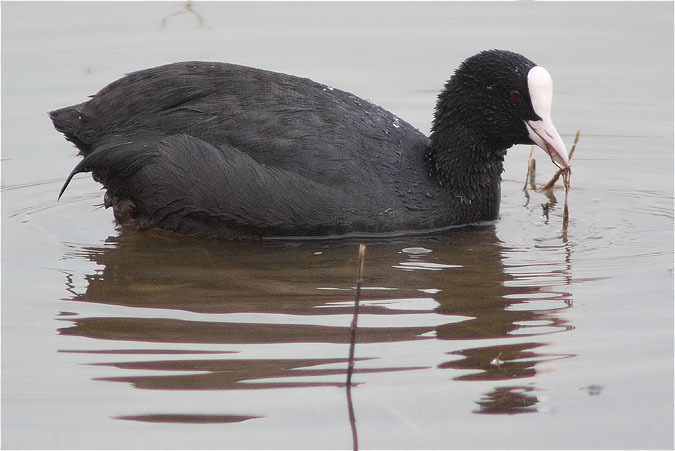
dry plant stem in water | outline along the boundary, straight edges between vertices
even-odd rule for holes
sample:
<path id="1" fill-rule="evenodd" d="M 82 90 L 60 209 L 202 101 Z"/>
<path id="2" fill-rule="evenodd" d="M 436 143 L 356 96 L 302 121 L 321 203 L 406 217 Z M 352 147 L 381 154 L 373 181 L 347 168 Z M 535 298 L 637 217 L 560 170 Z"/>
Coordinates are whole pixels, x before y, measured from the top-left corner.
<path id="1" fill-rule="evenodd" d="M 562 174 L 563 181 L 565 192 L 564 206 L 563 213 L 563 223 L 562 227 L 564 239 L 566 240 L 567 232 L 569 221 L 569 215 L 568 198 L 569 192 L 571 188 L 571 169 L 569 166 L 557 171 L 556 175 Z M 580 128 L 576 134 L 575 139 L 569 153 L 569 159 L 571 160 L 575 150 L 580 137 Z"/>
<path id="2" fill-rule="evenodd" d="M 536 186 L 534 185 L 534 181 L 536 169 L 536 160 L 534 156 L 535 148 L 532 144 L 528 161 L 528 169 L 525 183 L 522 189 L 527 192 L 529 182 L 531 189 L 536 190 Z"/>
<path id="3" fill-rule="evenodd" d="M 562 171 L 563 182 L 565 189 L 565 193 L 563 215 L 563 223 L 562 227 L 565 238 L 566 241 L 566 235 L 569 222 L 568 196 L 570 188 L 570 182 L 571 172 L 569 166 Z"/>
<path id="4" fill-rule="evenodd" d="M 569 167 L 562 169 L 558 169 L 554 175 L 549 182 L 542 186 L 538 191 L 543 191 L 552 189 L 554 185 L 562 174 L 563 176 L 563 181 L 565 185 L 566 192 L 570 190 L 569 181 L 570 168 Z M 576 134 L 575 139 L 571 148 L 570 149 L 568 158 L 571 160 L 575 151 L 578 142 L 580 137 L 580 128 Z"/>
<path id="5" fill-rule="evenodd" d="M 527 195 L 528 182 L 536 191 L 550 193 L 558 180 L 562 175 L 565 192 L 565 196 L 563 214 L 563 233 L 566 235 L 569 222 L 569 216 L 568 197 L 571 186 L 571 168 L 570 166 L 557 170 L 550 181 L 537 190 L 534 180 L 534 174 L 536 166 L 536 162 L 534 158 L 534 145 L 531 150 L 528 165 L 528 170 L 525 185 L 523 188 Z M 572 158 L 580 138 L 580 129 L 577 130 L 575 138 L 569 152 L 569 161 Z M 546 211 L 550 204 L 546 204 L 544 207 Z"/>
<path id="6" fill-rule="evenodd" d="M 356 426 L 356 421 L 351 394 L 351 382 L 354 366 L 355 341 L 359 307 L 361 286 L 363 282 L 366 244 L 359 244 L 358 265 L 355 296 L 354 303 L 354 312 L 352 321 L 350 327 L 350 343 L 346 387 L 346 391 L 348 410 L 353 443 L 353 450 L 358 451 L 358 436 Z"/>
<path id="7" fill-rule="evenodd" d="M 347 378 L 346 383 L 348 387 L 351 386 L 351 381 L 354 365 L 354 357 L 356 333 L 357 324 L 360 299 L 360 294 L 364 271 L 366 244 L 360 244 L 359 247 L 358 268 L 356 284 L 356 289 L 354 303 L 354 312 L 352 321 L 350 327 L 350 344 L 348 365 Z"/>

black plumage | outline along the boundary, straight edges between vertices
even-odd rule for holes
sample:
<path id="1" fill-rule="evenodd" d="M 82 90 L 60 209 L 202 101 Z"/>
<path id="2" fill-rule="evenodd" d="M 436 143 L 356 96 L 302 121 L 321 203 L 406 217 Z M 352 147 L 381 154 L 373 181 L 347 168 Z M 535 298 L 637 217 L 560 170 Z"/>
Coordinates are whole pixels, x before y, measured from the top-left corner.
<path id="1" fill-rule="evenodd" d="M 523 120 L 537 118 L 527 98 L 527 73 L 535 64 L 519 54 L 497 50 L 482 52 L 464 62 L 440 93 L 430 138 L 395 115 L 357 96 L 307 79 L 225 63 L 183 62 L 135 72 L 108 85 L 86 102 L 49 113 L 55 127 L 79 148 L 83 157 L 64 185 L 62 194 L 74 173 L 89 172 L 106 188 L 105 202 L 121 225 L 132 228 L 173 230 L 179 233 L 226 237 L 255 236 L 313 236 L 364 232 L 377 233 L 424 230 L 497 219 L 504 151 L 515 143 L 531 143 Z M 524 102 L 509 101 L 508 93 L 516 89 L 524 93 Z"/>

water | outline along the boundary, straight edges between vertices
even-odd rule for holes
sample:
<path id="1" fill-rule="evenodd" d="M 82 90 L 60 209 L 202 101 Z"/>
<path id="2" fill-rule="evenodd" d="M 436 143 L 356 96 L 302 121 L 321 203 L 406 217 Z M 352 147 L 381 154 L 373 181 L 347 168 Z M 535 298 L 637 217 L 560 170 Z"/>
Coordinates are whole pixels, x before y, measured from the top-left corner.
<path id="1" fill-rule="evenodd" d="M 507 156 L 500 221 L 493 225 L 456 230 L 433 236 L 369 241 L 351 401 L 361 448 L 673 448 L 673 7 L 671 3 L 433 4 L 196 3 L 193 8 L 204 17 L 204 28 L 190 12 L 167 17 L 183 8 L 182 3 L 144 3 L 2 3 L 2 446 L 6 448 L 352 448 L 352 437 L 344 382 L 356 270 L 357 242 L 226 242 L 115 230 L 98 186 L 87 175 L 77 176 L 60 202 L 57 192 L 76 160 L 74 148 L 52 129 L 45 111 L 80 101 L 128 71 L 179 60 L 222 60 L 306 76 L 370 99 L 427 132 L 436 94 L 459 61 L 481 49 L 495 47 L 519 51 L 546 67 L 555 77 L 553 119 L 569 146 L 578 127 L 583 133 L 573 164 L 570 226 L 564 237 L 560 201 L 543 215 L 544 194 L 522 191 L 529 147 L 515 147 Z M 537 151 L 539 185 L 553 174 L 552 163 Z"/>

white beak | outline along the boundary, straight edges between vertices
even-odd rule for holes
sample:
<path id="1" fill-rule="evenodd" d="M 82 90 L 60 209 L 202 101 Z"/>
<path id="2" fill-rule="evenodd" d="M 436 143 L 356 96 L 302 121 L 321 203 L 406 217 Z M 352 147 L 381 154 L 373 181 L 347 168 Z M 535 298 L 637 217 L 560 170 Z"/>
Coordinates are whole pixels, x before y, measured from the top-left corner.
<path id="1" fill-rule="evenodd" d="M 528 72 L 528 88 L 534 112 L 542 119 L 534 121 L 525 121 L 530 139 L 550 156 L 554 164 L 562 169 L 569 166 L 569 162 L 567 150 L 551 119 L 550 114 L 552 99 L 552 80 L 549 73 L 542 66 L 535 66 Z"/>
<path id="2" fill-rule="evenodd" d="M 544 150 L 550 157 L 555 165 L 562 169 L 569 166 L 568 154 L 565 146 L 550 117 L 546 117 L 538 121 L 525 121 L 529 136 L 535 144 Z"/>

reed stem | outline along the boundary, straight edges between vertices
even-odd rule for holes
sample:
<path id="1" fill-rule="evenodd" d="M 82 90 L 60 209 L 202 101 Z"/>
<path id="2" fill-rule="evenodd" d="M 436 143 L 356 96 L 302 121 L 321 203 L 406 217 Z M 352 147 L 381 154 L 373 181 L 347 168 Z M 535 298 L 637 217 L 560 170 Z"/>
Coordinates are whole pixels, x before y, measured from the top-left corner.
<path id="1" fill-rule="evenodd" d="M 356 338 L 356 332 L 358 321 L 358 315 L 359 311 L 361 286 L 363 282 L 363 278 L 365 266 L 365 260 L 366 244 L 359 244 L 358 265 L 358 269 L 357 274 L 353 316 L 350 326 L 350 342 L 348 366 L 347 377 L 346 383 L 348 387 L 351 386 L 351 382 L 354 365 L 354 357 Z"/>

